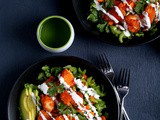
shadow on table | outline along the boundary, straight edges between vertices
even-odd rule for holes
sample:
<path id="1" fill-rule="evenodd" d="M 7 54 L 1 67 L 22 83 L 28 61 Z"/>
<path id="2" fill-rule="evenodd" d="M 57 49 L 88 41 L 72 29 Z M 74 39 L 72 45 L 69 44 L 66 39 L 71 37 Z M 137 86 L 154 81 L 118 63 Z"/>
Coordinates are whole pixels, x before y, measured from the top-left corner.
<path id="1" fill-rule="evenodd" d="M 152 47 L 157 51 L 160 53 L 160 38 L 156 40 L 151 43 L 151 47 Z"/>

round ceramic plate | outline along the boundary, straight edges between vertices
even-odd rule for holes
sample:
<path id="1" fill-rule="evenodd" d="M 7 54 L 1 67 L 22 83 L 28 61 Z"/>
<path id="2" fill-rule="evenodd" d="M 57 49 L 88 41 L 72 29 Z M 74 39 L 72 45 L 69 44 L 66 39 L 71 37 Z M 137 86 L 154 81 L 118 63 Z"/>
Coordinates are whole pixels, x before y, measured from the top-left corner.
<path id="1" fill-rule="evenodd" d="M 89 14 L 90 10 L 88 9 L 90 9 L 90 5 L 91 1 L 94 1 L 92 0 L 72 0 L 73 6 L 77 16 L 80 22 L 87 31 L 98 38 L 106 43 L 118 46 L 133 46 L 140 45 L 151 42 L 159 38 L 160 36 L 160 31 L 159 33 L 160 27 L 160 22 L 157 24 L 158 28 L 157 32 L 153 35 L 152 36 L 148 34 L 148 32 L 145 33 L 144 37 L 133 37 L 132 40 L 128 40 L 124 43 L 123 44 L 119 42 L 118 38 L 116 37 L 111 33 L 99 32 L 97 28 L 96 29 L 96 25 L 87 20 L 87 18 Z"/>
<path id="2" fill-rule="evenodd" d="M 71 65 L 76 67 L 80 67 L 87 70 L 87 75 L 92 76 L 94 77 L 97 84 L 103 84 L 106 94 L 106 96 L 102 99 L 106 101 L 107 108 L 106 111 L 108 112 L 109 116 L 110 117 L 106 120 L 118 120 L 118 104 L 117 100 L 116 95 L 110 82 L 100 71 L 89 62 L 83 59 L 77 57 L 71 56 L 54 56 L 56 57 L 51 57 L 40 61 L 34 64 L 27 69 L 22 74 L 18 79 L 14 85 L 11 91 L 8 102 L 8 120 L 18 120 L 20 115 L 19 112 L 18 107 L 19 109 L 19 99 L 20 93 L 24 87 L 24 84 L 27 83 L 36 83 L 36 79 L 38 74 L 41 70 L 41 67 L 45 65 L 54 66 L 60 66 L 62 67 L 67 65 Z"/>

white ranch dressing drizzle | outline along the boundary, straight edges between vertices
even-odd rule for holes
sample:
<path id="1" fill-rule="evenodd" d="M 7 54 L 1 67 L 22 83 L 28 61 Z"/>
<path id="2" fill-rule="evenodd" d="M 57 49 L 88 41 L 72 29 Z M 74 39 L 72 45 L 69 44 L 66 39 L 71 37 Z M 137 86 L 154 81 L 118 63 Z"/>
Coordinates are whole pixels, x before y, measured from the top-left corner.
<path id="1" fill-rule="evenodd" d="M 63 117 L 65 120 L 69 120 L 67 116 L 64 114 L 63 113 Z"/>
<path id="2" fill-rule="evenodd" d="M 59 75 L 58 77 L 61 84 L 63 84 L 65 88 L 66 89 L 69 91 L 66 91 L 70 94 L 80 110 L 82 111 L 88 120 L 93 120 L 94 116 L 91 114 L 91 110 L 87 110 L 83 105 L 83 100 L 79 95 L 78 96 L 76 92 L 71 89 L 69 85 L 68 86 L 66 82 L 65 82 L 63 77 Z M 88 95 L 89 94 L 91 94 L 95 96 L 97 98 L 99 98 L 99 95 L 95 93 L 96 92 L 92 90 L 91 92 L 91 89 L 88 91 L 88 94 L 87 93 L 84 92 L 88 90 L 87 88 L 87 87 L 83 85 L 80 79 L 76 79 L 76 77 L 74 80 L 77 85 L 77 86 L 80 90 L 83 89 L 83 91 L 81 91 L 84 95 L 86 97 L 87 101 L 92 109 L 96 115 L 95 118 L 96 116 L 97 120 L 101 120 L 101 119 L 98 115 L 98 111 L 97 113 L 96 109 L 92 104 L 89 99 L 89 96 Z"/>
<path id="3" fill-rule="evenodd" d="M 38 87 L 45 95 L 49 95 L 48 94 L 47 92 L 49 88 L 45 82 L 40 85 L 38 85 Z"/>
<path id="4" fill-rule="evenodd" d="M 45 82 L 40 85 L 38 85 L 38 87 L 45 95 L 49 95 L 48 94 L 47 92 L 49 88 Z M 43 120 L 47 120 L 41 111 L 40 114 Z M 52 117 L 52 113 L 51 115 L 50 113 L 46 111 L 50 117 L 54 120 L 55 120 L 53 116 Z M 56 100 L 56 98 L 54 97 L 52 97 L 52 100 Z M 40 109 L 37 105 L 37 110 L 40 111 Z M 42 115 L 43 115 L 43 116 L 42 117 Z"/>
<path id="5" fill-rule="evenodd" d="M 98 95 L 96 91 L 92 88 L 86 88 L 88 87 L 84 85 L 80 79 L 76 79 L 75 77 L 74 81 L 77 85 L 77 86 L 80 90 L 85 92 L 89 94 L 91 96 L 93 96 L 97 99 L 99 99 L 100 96 Z"/>
<path id="6" fill-rule="evenodd" d="M 75 102 L 81 104 L 83 104 L 83 99 L 75 92 L 70 88 L 69 90 L 71 90 L 67 92 L 72 96 L 72 97 Z"/>
<path id="7" fill-rule="evenodd" d="M 69 91 L 68 92 L 72 97 L 75 102 L 78 106 L 79 109 L 82 110 L 82 111 L 87 118 L 89 120 L 93 120 L 94 116 L 91 114 L 91 110 L 87 110 L 83 105 L 83 100 L 76 92 L 71 89 L 73 88 L 69 88 L 71 87 L 65 82 L 63 77 L 59 75 L 58 77 L 61 85 L 62 84 L 63 84 L 65 89 Z M 92 104 L 89 99 L 89 98 L 88 94 L 93 96 L 98 99 L 99 97 L 99 96 L 94 89 L 90 88 L 89 89 L 85 86 L 82 83 L 80 79 L 76 79 L 78 80 L 77 83 L 78 81 L 77 85 L 81 84 L 80 85 L 81 89 L 83 89 L 88 93 L 83 92 L 84 96 L 86 97 L 87 101 L 89 104 L 94 113 L 95 113 L 97 120 L 101 120 L 102 119 L 98 116 L 98 112 L 97 112 L 95 107 Z M 47 92 L 49 88 L 45 82 L 40 85 L 38 85 L 38 87 L 45 95 L 49 95 L 48 94 Z M 47 120 L 41 111 L 40 113 L 39 113 L 43 120 Z M 68 117 L 64 115 L 62 116 L 66 119 L 64 120 L 68 120 Z M 78 117 L 79 116 L 74 115 L 74 117 L 77 119 L 75 120 L 79 120 Z M 54 120 L 54 119 L 51 114 L 50 114 L 47 112 L 53 120 Z M 53 100 L 55 100 L 55 97 L 52 97 Z"/>
<path id="8" fill-rule="evenodd" d="M 37 111 L 40 111 L 40 107 L 39 106 L 41 105 L 37 100 L 35 95 L 32 91 L 31 95 L 33 103 L 36 105 Z"/>
<path id="9" fill-rule="evenodd" d="M 132 8 L 127 1 L 128 0 L 121 0 L 122 2 L 126 4 L 129 8 L 127 10 L 132 13 L 134 13 Z"/>
<path id="10" fill-rule="evenodd" d="M 94 1 L 96 5 L 96 9 L 99 11 L 101 11 L 105 14 L 116 23 L 120 22 L 115 18 L 115 17 L 104 10 L 97 0 L 94 0 Z"/>
<path id="11" fill-rule="evenodd" d="M 122 30 L 123 30 L 124 35 L 128 37 L 129 35 L 130 37 L 130 31 L 129 33 L 128 28 L 124 19 L 124 17 L 122 13 L 118 7 L 117 6 L 113 6 L 115 7 L 115 10 L 117 13 L 124 21 L 123 24 L 124 22 L 124 27 L 120 25 L 117 24 L 117 27 L 121 29 Z M 99 10 L 100 10 L 105 14 L 116 23 L 120 22 L 115 18 L 115 17 L 104 10 L 97 0 L 94 0 L 94 1 L 96 5 L 96 9 Z M 121 0 L 130 6 L 129 9 L 131 7 L 126 0 Z M 131 10 L 133 11 L 132 8 Z"/>
<path id="12" fill-rule="evenodd" d="M 100 96 L 99 96 L 93 88 L 86 88 L 88 87 L 84 85 L 80 79 L 76 79 L 76 77 L 74 80 L 77 85 L 77 86 L 84 95 L 84 96 L 89 104 L 89 105 L 95 114 L 95 118 L 96 116 L 97 120 L 101 120 L 101 118 L 100 118 L 96 109 L 92 104 L 90 100 L 89 99 L 89 95 L 92 96 L 93 96 L 97 99 L 99 99 Z M 92 117 L 91 115 L 90 117 Z"/>
<path id="13" fill-rule="evenodd" d="M 78 95 L 77 94 L 77 93 L 72 90 L 69 85 L 65 82 L 63 77 L 59 75 L 58 77 L 61 85 L 62 83 L 64 86 L 64 87 L 71 96 L 77 105 L 80 110 L 82 110 L 83 113 L 85 111 L 87 114 L 84 113 L 84 114 L 87 118 L 88 114 L 90 114 L 90 111 L 89 111 L 83 108 L 85 107 L 82 107 L 83 101 L 83 99 Z"/>
<path id="14" fill-rule="evenodd" d="M 72 97 L 74 97 L 74 99 L 78 101 L 78 102 L 82 104 L 83 103 L 83 99 L 74 92 L 70 87 L 64 80 L 63 77 L 59 77 L 60 83 L 64 85 L 65 89 L 68 89 L 72 92 L 70 92 Z M 45 95 L 49 95 L 48 94 L 47 92 L 49 88 L 45 82 L 40 85 L 38 85 L 38 87 Z M 40 112 L 40 114 L 43 120 L 47 120 L 43 114 L 43 113 Z M 47 112 L 53 120 L 55 120 L 52 116 L 52 115 Z M 56 101 L 56 98 L 55 97 L 51 97 L 53 98 L 51 99 Z M 62 116 L 66 119 L 64 120 L 69 120 L 65 118 L 68 116 Z M 40 111 L 40 108 L 39 109 Z"/>
<path id="15" fill-rule="evenodd" d="M 71 89 L 73 88 L 69 88 L 71 87 L 65 82 L 63 77 L 59 75 L 58 77 L 61 85 L 62 84 L 63 84 L 65 89 L 67 90 L 67 91 L 72 97 L 75 102 L 78 106 L 79 109 L 82 110 L 82 111 L 87 118 L 89 120 L 93 120 L 94 117 L 98 118 L 97 119 L 97 120 L 101 120 L 101 117 L 99 117 L 98 112 L 97 112 L 95 107 L 94 107 L 89 99 L 89 95 L 93 96 L 98 99 L 100 97 L 93 88 L 87 88 L 87 86 L 83 85 L 83 84 L 80 79 L 76 79 L 76 77 L 74 80 L 78 87 L 84 95 L 88 103 L 95 114 L 95 116 L 94 116 L 91 114 L 91 110 L 87 110 L 85 107 L 84 105 L 83 107 L 83 100 L 76 92 Z M 44 94 L 48 95 L 47 91 L 48 91 L 49 88 L 46 83 L 42 83 L 41 85 L 38 85 L 38 87 Z M 40 114 L 43 120 L 46 120 L 45 115 L 44 117 L 43 113 L 40 112 L 39 114 Z M 67 120 L 68 120 L 68 117 L 64 115 L 63 114 L 64 119 Z M 79 120 L 78 117 L 79 116 L 73 115 L 74 116 L 76 120 Z M 54 120 L 54 119 L 51 114 L 50 114 L 47 112 L 53 120 Z M 51 98 L 54 100 L 57 98 L 53 97 Z"/>
<path id="16" fill-rule="evenodd" d="M 96 8 L 99 12 L 99 10 L 103 12 L 105 14 L 112 20 L 117 24 L 116 26 L 122 30 L 125 35 L 126 36 L 130 36 L 130 31 L 129 33 L 128 28 L 126 24 L 124 24 L 124 26 L 119 25 L 117 23 L 119 22 L 115 17 L 104 10 L 97 0 L 94 0 L 94 1 L 96 5 Z M 142 13 L 144 17 L 143 19 L 139 19 L 140 27 L 144 28 L 145 26 L 147 31 L 151 27 L 151 25 L 149 17 L 147 12 L 143 11 Z M 152 7 L 154 7 L 156 12 L 156 16 L 155 21 L 160 21 L 160 16 L 159 3 L 157 2 L 155 3 L 151 3 Z M 129 7 L 129 13 L 130 11 L 133 15 L 134 13 L 134 12 L 132 8 L 127 1 L 128 0 L 120 0 L 124 3 L 128 5 L 127 6 Z M 123 18 L 124 18 L 123 14 L 122 13 L 118 7 L 116 6 L 114 6 L 115 10 L 120 17 Z M 149 4 L 151 2 L 147 1 L 145 2 Z M 126 23 L 125 21 L 124 19 L 124 23 Z"/>
<path id="17" fill-rule="evenodd" d="M 156 14 L 155 21 L 160 21 L 160 16 L 159 3 L 157 1 L 154 5 L 152 2 L 151 6 L 155 9 Z"/>
<path id="18" fill-rule="evenodd" d="M 74 117 L 75 120 L 79 120 L 78 116 L 75 114 L 69 114 L 69 116 Z"/>
<path id="19" fill-rule="evenodd" d="M 55 120 L 55 119 L 50 112 L 46 111 L 48 115 L 53 119 L 51 120 Z"/>
<path id="20" fill-rule="evenodd" d="M 47 119 L 43 114 L 41 111 L 39 113 L 42 119 L 43 120 L 47 120 Z M 51 120 L 55 120 L 55 119 L 50 112 L 46 111 L 46 113 L 53 119 Z"/>
<path id="21" fill-rule="evenodd" d="M 140 25 L 140 27 L 144 28 L 144 26 L 142 22 L 142 21 L 138 15 L 137 15 Z"/>
<path id="22" fill-rule="evenodd" d="M 32 100 L 35 105 L 37 105 L 36 100 L 35 94 L 32 92 L 31 94 Z"/>
<path id="23" fill-rule="evenodd" d="M 118 8 L 120 7 L 114 6 L 115 10 L 119 17 L 120 15 L 121 19 L 124 19 L 124 17 L 120 9 Z"/>
<path id="24" fill-rule="evenodd" d="M 56 101 L 56 97 L 52 97 L 53 102 L 55 99 Z"/>
<path id="25" fill-rule="evenodd" d="M 48 120 L 46 118 L 41 111 L 39 113 L 42 119 L 43 120 Z"/>
<path id="26" fill-rule="evenodd" d="M 151 26 L 150 19 L 147 12 L 143 11 L 143 13 L 141 13 L 145 16 L 144 17 L 142 20 L 143 22 L 142 23 L 145 28 L 146 26 L 147 31 Z"/>
<path id="27" fill-rule="evenodd" d="M 124 31 L 123 32 L 126 37 L 129 37 L 131 35 L 129 31 L 128 30 L 126 30 Z"/>
<path id="28" fill-rule="evenodd" d="M 122 26 L 117 24 L 116 27 L 117 27 L 123 31 L 126 29 Z"/>

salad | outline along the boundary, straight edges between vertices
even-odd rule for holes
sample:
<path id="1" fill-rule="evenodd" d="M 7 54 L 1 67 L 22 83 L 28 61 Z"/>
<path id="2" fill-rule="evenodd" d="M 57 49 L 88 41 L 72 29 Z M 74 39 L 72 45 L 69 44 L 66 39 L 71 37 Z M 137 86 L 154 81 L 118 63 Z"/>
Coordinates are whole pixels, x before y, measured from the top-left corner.
<path id="1" fill-rule="evenodd" d="M 118 37 L 120 42 L 124 44 L 124 40 L 128 40 L 133 38 L 135 36 L 139 37 L 144 36 L 144 33 L 148 31 L 150 35 L 152 35 L 158 30 L 156 25 L 160 20 L 160 11 L 159 0 L 91 0 L 90 9 L 90 14 L 88 15 L 87 20 L 91 21 L 92 23 L 96 24 L 97 29 L 101 32 L 111 33 Z M 124 39 L 127 38 L 129 39 Z"/>
<path id="2" fill-rule="evenodd" d="M 37 80 L 38 84 L 33 84 L 27 83 L 25 84 L 20 96 L 20 104 L 19 108 L 20 112 L 20 118 L 23 120 L 106 120 L 108 116 L 108 114 L 105 109 L 107 107 L 105 101 L 101 99 L 105 96 L 105 95 L 103 86 L 97 85 L 95 82 L 94 78 L 91 76 L 87 76 L 86 71 L 76 67 L 69 65 L 62 67 L 52 67 L 45 65 L 46 66 L 42 66 L 42 70 L 41 71 L 37 76 Z"/>

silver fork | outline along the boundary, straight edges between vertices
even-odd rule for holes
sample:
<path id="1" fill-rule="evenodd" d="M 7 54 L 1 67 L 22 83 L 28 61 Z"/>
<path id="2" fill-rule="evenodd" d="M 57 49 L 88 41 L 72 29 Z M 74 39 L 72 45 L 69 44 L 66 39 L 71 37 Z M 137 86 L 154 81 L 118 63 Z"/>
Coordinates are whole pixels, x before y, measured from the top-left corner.
<path id="1" fill-rule="evenodd" d="M 113 82 L 115 75 L 114 70 L 113 69 L 105 54 L 102 54 L 97 57 L 98 65 L 98 66 L 102 73 L 104 73 L 106 77 L 110 80 L 113 86 L 115 92 L 119 101 L 120 101 L 118 92 L 117 92 L 114 81 Z M 126 120 L 130 120 L 128 116 L 124 107 L 123 106 L 123 111 L 125 119 Z"/>
<path id="2" fill-rule="evenodd" d="M 124 101 L 125 98 L 129 92 L 129 88 L 130 74 L 130 70 L 128 69 L 122 68 L 120 72 L 119 77 L 118 76 L 116 87 L 117 85 L 117 90 L 119 94 L 120 102 L 120 115 L 119 113 L 120 117 L 119 115 L 119 120 L 123 120 L 123 115 Z"/>
<path id="3" fill-rule="evenodd" d="M 115 75 L 115 74 L 112 67 L 107 58 L 105 54 L 100 54 L 102 55 L 99 55 L 97 59 L 98 59 L 99 65 L 100 70 L 103 72 L 112 83 L 113 85 L 114 83 L 113 82 Z"/>

